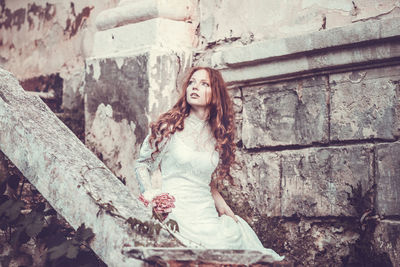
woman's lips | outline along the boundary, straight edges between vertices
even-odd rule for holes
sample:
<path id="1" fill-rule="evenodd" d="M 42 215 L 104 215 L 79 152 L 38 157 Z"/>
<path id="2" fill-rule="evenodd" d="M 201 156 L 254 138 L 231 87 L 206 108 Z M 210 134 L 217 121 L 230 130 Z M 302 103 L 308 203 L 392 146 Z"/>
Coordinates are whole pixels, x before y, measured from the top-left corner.
<path id="1" fill-rule="evenodd" d="M 195 94 L 194 92 L 190 94 L 190 97 L 195 98 L 199 98 L 200 97 L 196 92 Z"/>

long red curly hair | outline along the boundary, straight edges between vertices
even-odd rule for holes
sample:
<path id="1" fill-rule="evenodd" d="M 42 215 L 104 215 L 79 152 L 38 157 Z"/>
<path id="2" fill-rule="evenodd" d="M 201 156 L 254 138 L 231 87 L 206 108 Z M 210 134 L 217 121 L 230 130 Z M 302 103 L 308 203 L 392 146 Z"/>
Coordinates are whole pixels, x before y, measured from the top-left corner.
<path id="1" fill-rule="evenodd" d="M 235 134 L 234 117 L 231 98 L 230 98 L 224 81 L 220 72 L 214 69 L 206 67 L 194 67 L 189 72 L 183 84 L 183 89 L 179 98 L 175 105 L 168 111 L 160 116 L 157 121 L 150 124 L 151 134 L 149 141 L 150 145 L 155 144 L 155 150 L 152 154 L 152 158 L 156 154 L 160 152 L 160 145 L 163 140 L 168 138 L 177 131 L 183 131 L 185 118 L 189 116 L 191 106 L 187 103 L 186 92 L 191 76 L 198 70 L 206 70 L 209 75 L 211 91 L 211 102 L 209 105 L 209 117 L 208 121 L 211 127 L 211 130 L 216 140 L 216 144 L 215 148 L 219 155 L 219 163 L 213 175 L 212 184 L 216 185 L 216 182 L 226 179 L 232 184 L 234 184 L 233 179 L 230 173 L 230 168 L 235 161 L 235 147 L 234 138 Z"/>

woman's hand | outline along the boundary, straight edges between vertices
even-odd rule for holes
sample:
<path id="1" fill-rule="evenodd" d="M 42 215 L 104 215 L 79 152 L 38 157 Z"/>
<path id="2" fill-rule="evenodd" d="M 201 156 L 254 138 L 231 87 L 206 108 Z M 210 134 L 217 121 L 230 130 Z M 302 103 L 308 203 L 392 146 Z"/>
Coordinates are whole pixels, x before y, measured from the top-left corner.
<path id="1" fill-rule="evenodd" d="M 224 214 L 231 217 L 236 221 L 234 222 L 238 222 L 238 220 L 233 212 L 229 206 L 228 206 L 223 198 L 216 188 L 212 188 L 211 190 L 212 196 L 213 196 L 216 208 L 220 216 L 224 215 Z"/>

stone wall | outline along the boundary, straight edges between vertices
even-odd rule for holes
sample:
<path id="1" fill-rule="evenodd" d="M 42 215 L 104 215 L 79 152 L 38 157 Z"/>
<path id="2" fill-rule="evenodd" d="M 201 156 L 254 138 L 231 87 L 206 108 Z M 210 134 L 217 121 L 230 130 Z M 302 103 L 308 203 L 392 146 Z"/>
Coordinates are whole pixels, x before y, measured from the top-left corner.
<path id="1" fill-rule="evenodd" d="M 279 39 L 260 41 L 244 46 L 220 46 L 205 54 L 198 60 L 197 65 L 207 62 L 220 69 L 230 86 L 235 105 L 239 146 L 238 157 L 240 168 L 236 172 L 237 187 L 227 187 L 223 192 L 236 213 L 245 218 L 253 225 L 265 245 L 289 256 L 294 262 L 305 266 L 348 265 L 363 266 L 373 263 L 377 266 L 397 266 L 400 262 L 397 243 L 400 237 L 399 218 L 400 214 L 398 161 L 395 155 L 399 147 L 400 66 L 398 18 L 352 24 L 338 28 Z"/>
<path id="2" fill-rule="evenodd" d="M 394 265 L 400 261 L 396 245 L 399 238 L 399 190 L 398 161 L 394 156 L 400 145 L 397 124 L 399 120 L 398 106 L 400 88 L 398 84 L 400 66 L 394 66 L 320 76 L 239 88 L 243 95 L 243 124 L 241 128 L 243 146 L 239 152 L 239 157 L 242 168 L 236 175 L 238 187 L 228 188 L 226 193 L 235 211 L 249 220 L 259 232 L 264 244 L 293 257 L 295 262 L 311 266 L 328 264 L 341 265 L 345 263 L 362 264 L 362 256 L 368 261 L 377 260 L 380 264 L 389 258 Z M 386 235 L 385 241 L 380 241 L 379 252 L 371 248 L 360 251 L 359 243 L 368 230 L 377 235 Z M 363 77 L 362 81 L 354 83 L 354 77 Z M 387 231 L 391 231 L 392 242 L 388 238 Z M 371 242 L 375 239 L 370 236 L 367 242 Z M 347 77 L 338 83 L 339 77 Z"/>

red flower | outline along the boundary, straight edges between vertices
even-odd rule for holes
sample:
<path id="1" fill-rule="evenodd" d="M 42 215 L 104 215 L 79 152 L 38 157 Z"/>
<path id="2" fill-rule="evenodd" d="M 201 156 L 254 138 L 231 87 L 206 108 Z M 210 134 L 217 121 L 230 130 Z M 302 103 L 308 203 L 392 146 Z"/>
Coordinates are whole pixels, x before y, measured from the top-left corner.
<path id="1" fill-rule="evenodd" d="M 175 200 L 175 198 L 167 193 L 161 193 L 153 198 L 151 202 L 152 204 L 153 210 L 156 214 L 160 215 L 162 220 L 165 220 L 168 215 L 172 210 L 175 206 L 174 204 Z M 148 206 L 150 202 L 141 194 L 138 199 L 147 207 Z"/>
<path id="2" fill-rule="evenodd" d="M 163 193 L 154 197 L 152 201 L 153 211 L 158 214 L 161 215 L 163 221 L 165 219 L 175 206 L 174 204 L 175 200 L 175 198 L 167 193 Z"/>

